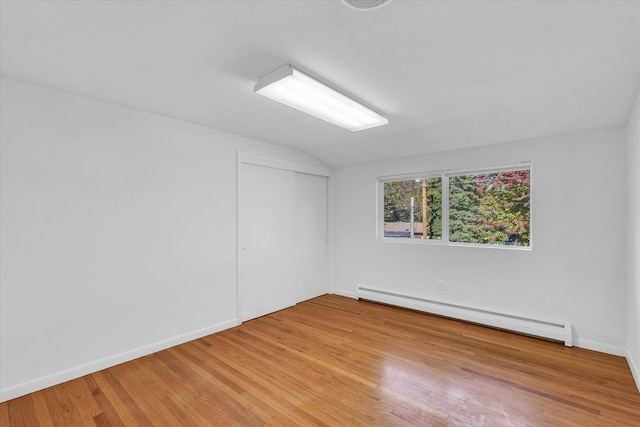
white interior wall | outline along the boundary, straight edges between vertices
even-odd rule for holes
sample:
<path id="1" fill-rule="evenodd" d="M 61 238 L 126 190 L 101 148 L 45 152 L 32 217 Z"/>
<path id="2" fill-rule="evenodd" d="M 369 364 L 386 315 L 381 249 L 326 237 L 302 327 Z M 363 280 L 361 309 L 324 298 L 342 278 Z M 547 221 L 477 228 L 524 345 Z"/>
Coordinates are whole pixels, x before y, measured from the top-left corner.
<path id="1" fill-rule="evenodd" d="M 0 401 L 7 399 L 237 324 L 236 265 L 236 150 L 292 162 L 325 166 L 300 152 L 254 140 L 14 80 L 1 79 L 1 174 Z"/>
<path id="2" fill-rule="evenodd" d="M 421 296 L 552 320 L 573 322 L 575 345 L 622 355 L 626 353 L 626 271 L 626 169 L 625 150 L 626 128 L 605 130 L 483 147 L 345 167 L 334 170 L 334 245 L 336 293 L 353 296 L 358 284 Z M 531 251 L 380 242 L 376 240 L 376 183 L 379 176 L 434 170 L 496 166 L 526 161 L 532 160 L 532 231 L 533 247 Z M 437 291 L 437 280 L 445 280 L 445 290 Z"/>
<path id="3" fill-rule="evenodd" d="M 627 336 L 628 360 L 637 385 L 640 391 L 640 94 L 639 92 L 628 126 L 628 151 L 627 155 L 628 163 L 628 231 L 627 276 L 628 287 L 627 306 Z"/>

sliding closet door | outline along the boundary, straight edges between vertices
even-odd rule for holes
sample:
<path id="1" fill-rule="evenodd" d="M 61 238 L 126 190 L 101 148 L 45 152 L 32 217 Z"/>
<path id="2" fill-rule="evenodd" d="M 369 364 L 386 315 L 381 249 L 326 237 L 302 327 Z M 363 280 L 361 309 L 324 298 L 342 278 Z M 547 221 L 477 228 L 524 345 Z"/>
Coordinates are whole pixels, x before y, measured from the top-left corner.
<path id="1" fill-rule="evenodd" d="M 328 245 L 328 179 L 324 176 L 312 175 L 301 173 L 296 173 L 296 194 L 295 198 L 296 212 L 295 254 L 296 258 L 296 286 L 298 302 L 322 295 L 327 293 L 329 288 Z"/>
<path id="2" fill-rule="evenodd" d="M 297 301 L 295 286 L 295 255 L 294 251 L 295 199 L 295 172 L 279 169 L 240 163 L 238 181 L 238 288 L 240 321 L 246 321 L 294 305 Z"/>

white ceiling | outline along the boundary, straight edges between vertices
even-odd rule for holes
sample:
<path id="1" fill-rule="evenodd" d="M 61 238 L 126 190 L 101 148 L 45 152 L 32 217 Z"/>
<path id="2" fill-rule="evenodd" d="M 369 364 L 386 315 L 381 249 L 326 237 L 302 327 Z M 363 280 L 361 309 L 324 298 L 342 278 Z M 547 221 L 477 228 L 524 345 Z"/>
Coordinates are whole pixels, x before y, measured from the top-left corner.
<path id="1" fill-rule="evenodd" d="M 344 6 L 339 0 L 257 1 L 0 1 L 1 71 L 4 75 L 303 150 L 330 165 L 335 166 L 626 124 L 640 86 L 640 1 L 575 1 L 571 2 L 475 1 L 468 2 L 395 0 L 378 10 L 358 11 Z M 256 78 L 288 62 L 355 97 L 390 118 L 390 125 L 352 133 L 252 93 Z"/>

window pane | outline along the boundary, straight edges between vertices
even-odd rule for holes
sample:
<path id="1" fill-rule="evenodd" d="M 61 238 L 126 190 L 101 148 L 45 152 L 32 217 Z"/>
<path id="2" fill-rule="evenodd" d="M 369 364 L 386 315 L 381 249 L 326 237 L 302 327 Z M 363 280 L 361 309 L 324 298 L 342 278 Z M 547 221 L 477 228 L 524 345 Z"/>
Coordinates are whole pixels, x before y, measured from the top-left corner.
<path id="1" fill-rule="evenodd" d="M 470 175 L 453 176 L 449 178 L 449 242 L 503 245 L 530 246 L 530 169 Z"/>
<path id="2" fill-rule="evenodd" d="M 384 237 L 414 239 L 442 239 L 442 233 L 442 178 L 418 178 L 384 183 Z"/>

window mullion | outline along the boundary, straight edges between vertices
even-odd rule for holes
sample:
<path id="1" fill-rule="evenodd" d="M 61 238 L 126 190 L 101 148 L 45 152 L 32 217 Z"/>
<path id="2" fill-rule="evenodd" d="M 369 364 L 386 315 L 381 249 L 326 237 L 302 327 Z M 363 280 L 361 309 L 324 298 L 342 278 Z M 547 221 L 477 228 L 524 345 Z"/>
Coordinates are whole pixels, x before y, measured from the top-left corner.
<path id="1" fill-rule="evenodd" d="M 445 244 L 449 242 L 449 182 L 449 178 L 444 174 L 442 174 L 441 183 L 441 189 L 442 193 L 441 197 L 442 203 L 442 215 L 441 224 L 442 228 L 441 232 L 442 240 Z"/>

